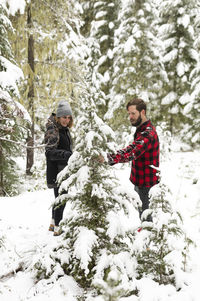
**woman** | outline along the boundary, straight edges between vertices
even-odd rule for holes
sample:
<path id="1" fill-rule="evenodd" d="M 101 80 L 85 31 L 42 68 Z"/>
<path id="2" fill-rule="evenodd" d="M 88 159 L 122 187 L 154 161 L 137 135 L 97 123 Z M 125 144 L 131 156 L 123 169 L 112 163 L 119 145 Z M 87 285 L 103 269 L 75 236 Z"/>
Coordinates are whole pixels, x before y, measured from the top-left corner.
<path id="1" fill-rule="evenodd" d="M 73 122 L 72 115 L 72 111 L 70 106 L 66 100 L 61 100 L 58 105 L 56 114 L 52 113 L 46 125 L 45 142 L 46 146 L 45 151 L 47 166 L 47 184 L 48 188 L 53 188 L 55 197 L 56 199 L 58 196 L 58 186 L 56 182 L 57 174 L 68 164 L 68 160 L 72 153 L 72 142 L 69 130 L 72 126 Z M 54 236 L 60 235 L 59 228 L 59 223 L 62 219 L 65 205 L 61 204 L 59 205 L 57 204 L 52 207 L 52 218 L 49 230 L 54 232 Z"/>

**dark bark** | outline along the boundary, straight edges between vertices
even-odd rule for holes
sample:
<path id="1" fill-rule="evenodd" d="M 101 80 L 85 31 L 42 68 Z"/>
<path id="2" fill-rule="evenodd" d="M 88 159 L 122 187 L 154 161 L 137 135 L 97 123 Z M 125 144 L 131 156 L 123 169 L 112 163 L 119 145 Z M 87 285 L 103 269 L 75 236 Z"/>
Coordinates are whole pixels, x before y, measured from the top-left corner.
<path id="1" fill-rule="evenodd" d="M 3 155 L 1 145 L 1 141 L 0 143 L 0 196 L 3 196 L 4 195 L 3 184 L 3 166 L 2 161 Z"/>
<path id="2" fill-rule="evenodd" d="M 35 117 L 34 114 L 34 64 L 35 66 L 34 57 L 34 37 L 32 32 L 33 28 L 31 10 L 31 1 L 28 6 L 27 15 L 28 38 L 28 55 L 29 75 L 28 86 L 29 84 L 28 97 L 28 110 L 30 114 L 32 121 L 31 126 L 30 124 L 29 132 L 27 140 L 27 146 L 29 146 L 33 147 L 34 145 L 34 127 L 35 129 L 34 122 Z M 27 148 L 27 155 L 26 170 L 26 174 L 29 175 L 31 174 L 31 169 L 34 163 L 34 148 Z"/>

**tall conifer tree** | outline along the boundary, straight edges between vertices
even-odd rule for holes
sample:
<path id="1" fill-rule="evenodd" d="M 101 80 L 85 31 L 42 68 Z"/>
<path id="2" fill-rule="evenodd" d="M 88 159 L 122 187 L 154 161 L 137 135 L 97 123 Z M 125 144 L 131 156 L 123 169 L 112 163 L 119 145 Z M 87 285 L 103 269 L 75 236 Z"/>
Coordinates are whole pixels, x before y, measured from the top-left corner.
<path id="1" fill-rule="evenodd" d="M 14 158 L 18 156 L 21 152 L 17 144 L 19 142 L 23 139 L 24 132 L 20 126 L 20 116 L 23 117 L 23 114 L 16 102 L 11 98 L 19 97 L 19 92 L 17 86 L 17 84 L 23 76 L 22 71 L 17 67 L 13 57 L 8 35 L 9 30 L 14 30 L 8 16 L 7 10 L 0 4 L 0 195 L 13 195 L 18 193 L 19 179 L 16 171 L 17 167 Z"/>
<path id="2" fill-rule="evenodd" d="M 162 51 L 163 61 L 168 79 L 162 90 L 163 94 L 161 104 L 161 108 L 163 112 L 162 117 L 166 121 L 171 132 L 176 132 L 176 129 L 180 130 L 187 121 L 184 115 L 183 110 L 186 104 L 190 102 L 191 92 L 191 86 L 190 75 L 192 71 L 196 66 L 197 62 L 197 57 L 194 45 L 195 32 L 194 27 L 194 10 L 197 5 L 196 1 L 183 0 L 176 2 L 172 0 L 159 1 L 160 22 L 159 23 L 159 34 L 163 44 L 163 53 Z"/>
<path id="3" fill-rule="evenodd" d="M 184 262 L 188 262 L 183 258 L 189 254 L 184 253 L 188 246 L 194 242 L 184 234 L 183 226 L 183 221 L 180 213 L 173 209 L 174 201 L 173 196 L 169 188 L 161 181 L 158 186 L 153 189 L 152 194 L 150 208 L 153 219 L 152 227 L 149 228 L 149 225 L 144 223 L 143 229 L 136 237 L 133 243 L 133 253 L 137 256 L 138 266 L 137 264 L 138 278 L 146 277 L 147 275 L 160 284 L 170 284 L 177 285 L 176 281 L 181 273 L 185 273 L 186 269 Z M 141 250 L 141 241 L 143 244 L 143 250 Z M 144 214 L 148 214 L 144 210 Z"/>
<path id="4" fill-rule="evenodd" d="M 199 56 L 200 50 L 200 17 L 199 19 L 200 13 L 200 8 L 198 5 L 193 11 L 194 28 L 195 30 L 194 34 L 195 38 L 194 45 L 196 52 L 195 59 L 196 57 L 197 64 L 193 70 L 191 71 L 190 78 L 189 77 L 191 84 L 191 95 L 190 100 L 186 105 L 184 109 L 184 113 L 188 118 L 188 125 L 185 126 L 183 130 L 183 137 L 188 143 L 188 138 L 190 142 L 195 145 L 200 143 L 200 134 L 199 130 L 200 118 L 200 103 L 199 99 L 200 93 L 200 54 Z"/>
<path id="5" fill-rule="evenodd" d="M 114 52 L 113 54 L 114 46 L 114 34 L 117 27 L 118 20 L 118 16 L 120 1 L 116 0 L 111 1 L 109 0 L 100 1 L 96 0 L 90 1 L 85 0 L 81 2 L 83 9 L 82 16 L 84 21 L 83 25 L 81 29 L 81 33 L 87 38 L 89 36 L 95 38 L 99 42 L 99 46 L 98 53 L 96 53 L 97 64 L 96 65 L 96 69 L 98 72 L 98 82 L 99 88 L 105 96 L 104 97 L 104 103 L 99 102 L 99 105 L 96 101 L 100 113 L 102 118 L 107 111 L 110 99 L 110 95 L 113 83 L 113 68 Z"/>
<path id="6" fill-rule="evenodd" d="M 119 25 L 115 33 L 113 77 L 113 83 L 110 103 L 107 115 L 108 118 L 112 118 L 115 111 L 113 121 L 118 129 L 120 123 L 126 124 L 124 110 L 122 113 L 122 106 L 125 107 L 125 103 L 131 98 L 135 96 L 143 97 L 144 95 L 145 100 L 150 100 L 150 106 L 155 108 L 155 104 L 153 101 L 157 102 L 159 90 L 162 86 L 162 79 L 161 67 L 158 49 L 157 48 L 157 41 L 155 37 L 156 32 L 153 23 L 154 19 L 156 15 L 156 11 L 153 5 L 152 1 L 129 0 L 127 1 L 121 1 L 121 8 L 118 17 L 119 21 Z"/>
<path id="7" fill-rule="evenodd" d="M 89 38 L 86 42 L 87 50 L 83 61 L 84 63 L 85 77 L 82 82 L 82 92 L 80 97 L 79 110 L 79 116 L 75 130 L 76 134 L 75 147 L 74 153 L 70 158 L 67 167 L 58 175 L 58 182 L 60 185 L 60 195 L 56 201 L 58 203 L 66 203 L 67 211 L 67 215 L 62 224 L 63 233 L 62 238 L 56 247 L 56 251 L 51 259 L 52 265 L 52 271 L 49 273 L 48 269 L 40 259 L 35 266 L 38 270 L 38 278 L 49 277 L 56 272 L 58 266 L 61 274 L 70 274 L 86 291 L 94 285 L 93 295 L 99 295 L 99 286 L 108 280 L 108 286 L 112 273 L 109 272 L 118 270 L 120 282 L 128 287 L 129 279 L 133 277 L 134 265 L 130 256 L 130 247 L 126 242 L 130 228 L 126 223 L 134 210 L 134 201 L 119 185 L 115 179 L 111 175 L 107 165 L 99 163 L 98 158 L 101 153 L 106 157 L 106 152 L 114 151 L 112 142 L 113 138 L 113 132 L 110 127 L 106 125 L 97 113 L 97 108 L 95 100 L 102 96 L 96 83 L 96 79 L 98 75 L 96 71 L 96 65 L 98 61 L 99 42 L 93 38 Z M 122 295 L 126 292 L 122 289 L 116 293 Z M 65 259 L 62 257 L 65 253 Z"/>

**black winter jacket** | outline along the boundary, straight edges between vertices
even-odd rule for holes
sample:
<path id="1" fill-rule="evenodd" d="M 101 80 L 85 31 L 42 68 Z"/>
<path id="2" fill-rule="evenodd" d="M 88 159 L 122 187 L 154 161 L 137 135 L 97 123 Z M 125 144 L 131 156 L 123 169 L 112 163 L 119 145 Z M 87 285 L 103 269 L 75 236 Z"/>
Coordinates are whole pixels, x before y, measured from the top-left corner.
<path id="1" fill-rule="evenodd" d="M 46 148 L 45 146 L 46 163 L 47 169 L 46 173 L 47 179 L 47 184 L 48 188 L 56 188 L 57 186 L 56 182 L 57 174 L 68 164 L 68 160 L 72 153 L 72 141 L 68 127 L 62 127 L 60 124 L 56 123 L 54 112 L 49 118 L 46 125 L 45 140 Z"/>

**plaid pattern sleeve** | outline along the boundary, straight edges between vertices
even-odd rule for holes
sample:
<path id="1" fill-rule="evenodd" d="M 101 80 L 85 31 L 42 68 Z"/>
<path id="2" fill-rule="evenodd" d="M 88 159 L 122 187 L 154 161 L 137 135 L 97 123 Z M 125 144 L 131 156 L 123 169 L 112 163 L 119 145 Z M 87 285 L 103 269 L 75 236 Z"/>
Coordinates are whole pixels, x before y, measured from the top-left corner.
<path id="1" fill-rule="evenodd" d="M 108 162 L 111 166 L 117 163 L 122 163 L 132 161 L 132 163 L 130 179 L 132 183 L 140 187 L 150 187 L 158 183 L 159 179 L 157 174 L 157 170 L 151 167 L 152 165 L 158 168 L 159 164 L 159 142 L 157 134 L 155 129 L 152 125 L 150 121 L 148 121 L 143 124 L 137 129 L 135 134 L 133 143 L 121 150 L 120 150 L 115 154 L 108 154 Z"/>

